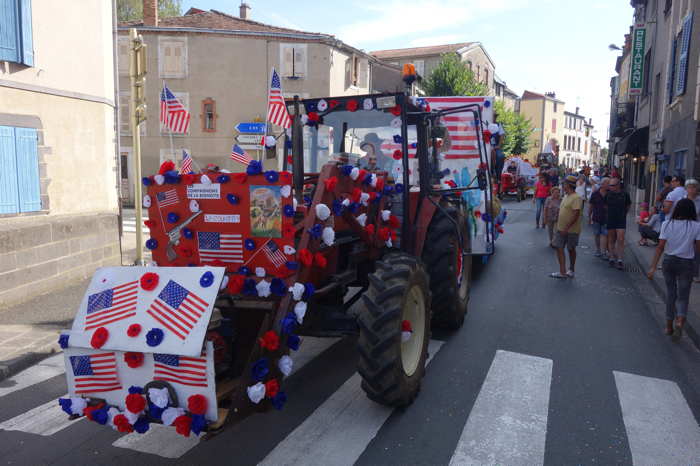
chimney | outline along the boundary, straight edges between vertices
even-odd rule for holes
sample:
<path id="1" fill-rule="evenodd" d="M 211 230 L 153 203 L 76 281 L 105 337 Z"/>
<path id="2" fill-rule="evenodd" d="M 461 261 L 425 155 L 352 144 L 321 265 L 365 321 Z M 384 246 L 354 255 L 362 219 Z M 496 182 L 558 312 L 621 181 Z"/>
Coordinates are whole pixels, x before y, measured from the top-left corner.
<path id="1" fill-rule="evenodd" d="M 575 114 L 578 115 L 579 113 L 580 108 L 578 107 L 576 107 L 576 109 Z"/>
<path id="2" fill-rule="evenodd" d="M 245 20 L 250 19 L 249 17 L 251 8 L 247 3 L 243 2 L 242 2 L 239 8 L 240 15 L 239 13 L 240 18 Z"/>
<path id="3" fill-rule="evenodd" d="M 143 0 L 143 22 L 144 26 L 158 27 L 158 0 Z"/>

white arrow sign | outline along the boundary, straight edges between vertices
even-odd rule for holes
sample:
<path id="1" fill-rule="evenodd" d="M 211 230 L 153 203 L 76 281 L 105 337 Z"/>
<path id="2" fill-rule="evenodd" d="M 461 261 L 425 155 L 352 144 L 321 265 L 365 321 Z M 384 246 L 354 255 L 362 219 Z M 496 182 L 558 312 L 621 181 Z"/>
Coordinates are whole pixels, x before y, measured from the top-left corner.
<path id="1" fill-rule="evenodd" d="M 245 150 L 262 150 L 263 146 L 259 145 L 242 144 L 239 146 Z"/>
<path id="2" fill-rule="evenodd" d="M 262 136 L 258 135 L 240 134 L 236 136 L 236 139 L 239 143 L 244 144 L 254 144 L 258 145 L 260 144 L 262 140 Z"/>

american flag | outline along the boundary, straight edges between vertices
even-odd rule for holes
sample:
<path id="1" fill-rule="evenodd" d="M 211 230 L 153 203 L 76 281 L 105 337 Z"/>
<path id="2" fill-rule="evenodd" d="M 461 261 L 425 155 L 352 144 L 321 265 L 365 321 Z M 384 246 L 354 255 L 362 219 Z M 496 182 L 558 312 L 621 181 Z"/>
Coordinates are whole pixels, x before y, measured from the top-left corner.
<path id="1" fill-rule="evenodd" d="M 184 340 L 187 337 L 194 326 L 207 309 L 208 303 L 198 296 L 172 280 L 169 281 L 151 305 L 147 311 L 148 314 L 180 338 Z"/>
<path id="2" fill-rule="evenodd" d="M 164 85 L 161 93 L 160 100 L 161 109 L 160 110 L 160 122 L 170 129 L 173 133 L 187 133 L 189 128 L 190 119 L 190 115 L 183 105 L 168 88 Z"/>
<path id="3" fill-rule="evenodd" d="M 284 266 L 287 260 L 284 254 L 280 249 L 274 240 L 269 240 L 266 244 L 264 249 L 265 254 L 270 261 L 278 268 Z"/>
<path id="4" fill-rule="evenodd" d="M 81 394 L 103 392 L 117 390 L 122 388 L 117 375 L 116 357 L 114 352 L 89 355 L 77 356 L 71 356 L 70 360 L 75 382 L 75 394 Z"/>
<path id="5" fill-rule="evenodd" d="M 136 315 L 136 310 L 138 291 L 138 281 L 132 281 L 103 291 L 89 296 L 88 299 L 84 330 L 86 331 L 131 317 Z"/>
<path id="6" fill-rule="evenodd" d="M 183 154 L 181 167 L 179 173 L 182 174 L 187 174 L 191 172 L 192 172 L 192 159 L 190 155 L 184 150 L 183 149 Z"/>
<path id="7" fill-rule="evenodd" d="M 160 208 L 168 206 L 177 204 L 179 202 L 179 198 L 177 194 L 176 189 L 172 189 L 167 191 L 157 193 L 156 196 Z"/>
<path id="8" fill-rule="evenodd" d="M 243 163 L 241 164 L 248 165 L 252 161 L 251 157 L 241 147 L 234 143 L 231 153 L 230 157 L 236 162 Z"/>
<path id="9" fill-rule="evenodd" d="M 183 356 L 156 353 L 154 356 L 154 380 L 159 380 L 195 387 L 207 387 L 206 358 L 187 357 Z"/>
<path id="10" fill-rule="evenodd" d="M 238 234 L 230 234 L 214 232 L 197 232 L 199 254 L 201 262 L 211 262 L 217 260 L 224 262 L 237 263 L 243 263 L 243 244 L 242 235 Z"/>
<path id="11" fill-rule="evenodd" d="M 285 104 L 281 89 L 281 82 L 279 76 L 273 68 L 270 89 L 269 93 L 267 121 L 282 127 L 287 128 L 291 127 L 291 120 Z"/>

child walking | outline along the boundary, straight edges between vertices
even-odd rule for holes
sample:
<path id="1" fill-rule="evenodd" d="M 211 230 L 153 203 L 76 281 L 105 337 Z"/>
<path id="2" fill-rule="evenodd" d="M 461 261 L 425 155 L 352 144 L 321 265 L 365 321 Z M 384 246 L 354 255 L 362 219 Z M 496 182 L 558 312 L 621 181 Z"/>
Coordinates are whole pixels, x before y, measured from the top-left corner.
<path id="1" fill-rule="evenodd" d="M 544 205 L 544 222 L 547 227 L 548 231 L 550 246 L 553 239 L 554 230 L 558 220 L 560 204 L 561 204 L 561 197 L 560 188 L 556 186 L 551 188 L 549 197 L 546 198 Z"/>

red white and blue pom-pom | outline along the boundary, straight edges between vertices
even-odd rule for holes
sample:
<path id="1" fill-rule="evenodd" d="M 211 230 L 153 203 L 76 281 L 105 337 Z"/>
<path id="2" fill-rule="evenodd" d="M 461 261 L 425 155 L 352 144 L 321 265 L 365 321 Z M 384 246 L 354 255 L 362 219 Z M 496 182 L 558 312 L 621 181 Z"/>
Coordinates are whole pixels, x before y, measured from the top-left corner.
<path id="1" fill-rule="evenodd" d="M 407 342 L 411 337 L 413 332 L 412 327 L 410 321 L 406 320 L 403 320 L 402 323 L 401 341 L 403 342 Z"/>

